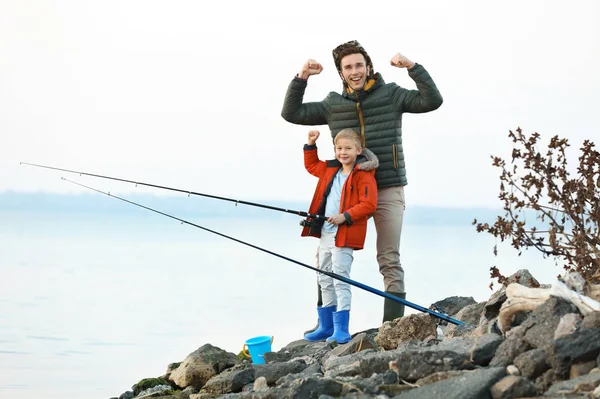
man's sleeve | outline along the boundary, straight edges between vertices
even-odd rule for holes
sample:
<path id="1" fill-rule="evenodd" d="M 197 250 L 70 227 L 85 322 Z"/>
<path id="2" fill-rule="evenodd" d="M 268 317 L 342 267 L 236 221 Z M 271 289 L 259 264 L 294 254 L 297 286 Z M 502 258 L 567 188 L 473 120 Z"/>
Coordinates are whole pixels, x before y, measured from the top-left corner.
<path id="1" fill-rule="evenodd" d="M 303 98 L 307 84 L 306 80 L 295 77 L 291 82 L 286 93 L 282 110 L 281 115 L 288 122 L 301 125 L 323 125 L 327 124 L 327 116 L 326 107 L 324 101 L 316 102 L 303 103 Z"/>
<path id="2" fill-rule="evenodd" d="M 419 64 L 415 64 L 415 66 L 409 71 L 409 75 L 415 82 L 417 86 L 417 90 L 410 90 L 397 86 L 394 95 L 394 102 L 401 108 L 403 112 L 414 113 L 423 113 L 435 110 L 441 106 L 443 99 L 435 83 L 423 66 Z"/>

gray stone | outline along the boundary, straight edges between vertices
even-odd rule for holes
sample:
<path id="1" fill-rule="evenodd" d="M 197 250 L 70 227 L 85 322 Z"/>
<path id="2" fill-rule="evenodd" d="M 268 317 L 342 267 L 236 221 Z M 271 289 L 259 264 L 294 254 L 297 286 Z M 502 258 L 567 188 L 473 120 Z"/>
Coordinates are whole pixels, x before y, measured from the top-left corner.
<path id="1" fill-rule="evenodd" d="M 343 396 L 353 393 L 363 393 L 373 395 L 380 393 L 381 391 L 380 387 L 394 384 L 398 384 L 398 375 L 391 370 L 387 370 L 385 373 L 375 374 L 368 378 L 337 378 L 337 380 L 344 383 L 344 387 L 342 391 Z"/>
<path id="2" fill-rule="evenodd" d="M 472 297 L 452 296 L 436 302 L 431 305 L 437 307 L 441 311 L 451 316 L 456 315 L 460 310 L 469 305 L 476 304 L 476 302 Z"/>
<path id="3" fill-rule="evenodd" d="M 513 364 L 518 368 L 521 376 L 534 380 L 545 372 L 549 367 L 546 362 L 546 354 L 544 350 L 540 349 L 534 349 L 525 352 L 515 357 Z"/>
<path id="4" fill-rule="evenodd" d="M 576 313 L 570 313 L 565 315 L 561 318 L 557 327 L 554 334 L 554 339 L 558 339 L 571 334 L 579 329 L 581 324 L 582 319 L 580 314 Z"/>
<path id="5" fill-rule="evenodd" d="M 127 391 L 125 392 L 119 396 L 119 399 L 130 399 L 134 398 L 135 395 L 134 395 L 133 391 Z"/>
<path id="6" fill-rule="evenodd" d="M 506 338 L 499 346 L 496 351 L 494 358 L 490 361 L 490 366 L 495 367 L 506 367 L 514 362 L 512 361 L 519 355 L 531 349 L 531 346 L 523 340 L 524 335 L 526 331 L 522 325 L 508 331 Z"/>
<path id="7" fill-rule="evenodd" d="M 595 312 L 590 313 L 584 317 L 580 328 L 600 328 L 600 310 Z"/>
<path id="8" fill-rule="evenodd" d="M 538 348 L 543 349 L 549 346 L 552 342 L 554 338 L 554 334 L 562 317 L 567 314 L 578 312 L 577 308 L 572 304 L 564 299 L 551 296 L 548 300 L 534 310 L 522 325 L 526 330 L 524 340 L 533 348 Z"/>
<path id="9" fill-rule="evenodd" d="M 437 372 L 424 377 L 416 381 L 414 385 L 421 386 L 439 382 L 447 379 L 456 377 L 470 372 L 469 370 L 452 370 L 448 371 L 442 372 Z"/>
<path id="10" fill-rule="evenodd" d="M 337 381 L 327 378 L 309 377 L 292 381 L 288 384 L 282 385 L 278 390 L 276 398 L 298 398 L 317 399 L 321 395 L 330 395 L 335 397 L 339 397 L 343 388 L 343 384 Z"/>
<path id="11" fill-rule="evenodd" d="M 321 364 L 315 363 L 306 368 L 302 371 L 300 373 L 292 374 L 287 375 L 283 376 L 275 382 L 277 386 L 291 383 L 293 380 L 310 377 L 322 377 L 323 375 L 321 368 Z"/>
<path id="12" fill-rule="evenodd" d="M 239 363 L 236 355 L 209 344 L 206 344 L 201 347 L 187 356 L 180 366 L 173 370 L 169 377 L 169 381 L 182 388 L 193 386 L 198 389 L 202 388 L 209 379 L 227 369 Z"/>
<path id="13" fill-rule="evenodd" d="M 527 378 L 523 377 L 510 375 L 503 378 L 492 386 L 490 392 L 493 399 L 508 399 L 535 396 L 537 392 L 535 384 Z"/>
<path id="14" fill-rule="evenodd" d="M 464 352 L 468 354 L 469 359 L 472 364 L 482 366 L 487 366 L 493 358 L 498 348 L 504 340 L 502 337 L 495 334 L 488 334 L 478 337 L 459 337 L 445 340 L 437 346 L 437 350 L 448 350 L 458 352 Z"/>
<path id="15" fill-rule="evenodd" d="M 360 352 L 341 357 L 333 358 L 329 358 L 327 362 L 323 364 L 324 373 L 326 377 L 345 376 L 354 376 L 369 377 L 374 373 L 382 373 L 389 369 L 389 362 L 397 360 L 398 356 L 405 349 L 395 350 L 381 352 L 367 351 Z"/>
<path id="16" fill-rule="evenodd" d="M 499 380 L 506 375 L 504 368 L 491 368 L 474 370 L 453 378 L 448 379 L 435 383 L 416 388 L 401 394 L 394 397 L 394 399 L 491 399 L 490 388 Z"/>
<path id="17" fill-rule="evenodd" d="M 223 394 L 233 392 L 240 392 L 245 385 L 254 382 L 255 378 L 255 371 L 251 365 L 240 365 L 230 369 L 226 370 L 210 379 L 203 387 L 200 392 L 202 393 Z"/>
<path id="18" fill-rule="evenodd" d="M 465 336 L 475 330 L 483 314 L 486 305 L 485 301 L 480 303 L 474 303 L 464 307 L 453 317 L 466 323 L 460 326 L 454 325 L 448 325 L 444 332 L 447 337 Z"/>
<path id="19" fill-rule="evenodd" d="M 304 340 L 299 340 L 291 343 L 277 352 L 268 352 L 264 354 L 265 363 L 278 362 L 284 362 L 289 361 L 295 358 L 306 357 L 310 357 L 315 361 L 319 361 L 328 353 L 332 350 L 332 346 L 325 342 L 311 342 Z"/>
<path id="20" fill-rule="evenodd" d="M 591 392 L 600 385 L 600 369 L 599 372 L 593 372 L 575 379 L 556 382 L 544 393 L 545 396 L 560 395 L 566 395 L 574 393 L 580 393 Z"/>
<path id="21" fill-rule="evenodd" d="M 561 378 L 567 378 L 570 368 L 573 363 L 581 363 L 596 359 L 600 353 L 600 329 L 582 329 L 570 335 L 556 340 L 555 339 L 550 348 L 548 358 L 549 363 Z"/>
<path id="22" fill-rule="evenodd" d="M 535 383 L 537 388 L 537 392 L 540 394 L 546 391 L 557 381 L 558 381 L 558 377 L 553 369 L 549 369 L 546 371 L 535 380 Z"/>
<path id="23" fill-rule="evenodd" d="M 579 363 L 575 363 L 571 366 L 569 374 L 569 379 L 573 379 L 578 378 L 589 373 L 596 368 L 596 359 L 590 361 Z"/>
<path id="24" fill-rule="evenodd" d="M 255 378 L 264 377 L 266 380 L 268 385 L 274 385 L 279 378 L 291 374 L 296 374 L 301 372 L 309 366 L 305 363 L 300 361 L 289 361 L 291 362 L 279 363 L 274 363 L 254 365 L 255 374 Z"/>
<path id="25" fill-rule="evenodd" d="M 394 368 L 400 379 L 411 382 L 437 372 L 463 369 L 467 367 L 471 367 L 468 354 L 464 352 L 459 352 L 436 349 L 431 350 L 427 349 L 417 351 L 405 352 L 400 353 L 395 363 Z M 376 368 L 377 364 L 369 364 L 371 369 Z"/>
<path id="26" fill-rule="evenodd" d="M 386 350 L 390 350 L 397 349 L 399 343 L 415 339 L 420 340 L 424 340 L 429 336 L 437 337 L 437 326 L 434 320 L 428 313 L 422 314 L 413 314 L 385 323 L 379 328 L 379 332 L 375 338 L 375 343 L 380 347 Z"/>

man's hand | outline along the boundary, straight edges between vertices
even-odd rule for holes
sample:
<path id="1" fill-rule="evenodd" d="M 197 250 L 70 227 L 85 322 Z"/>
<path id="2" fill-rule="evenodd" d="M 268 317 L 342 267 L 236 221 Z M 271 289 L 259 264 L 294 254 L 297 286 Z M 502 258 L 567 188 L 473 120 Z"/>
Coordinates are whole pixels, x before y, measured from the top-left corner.
<path id="1" fill-rule="evenodd" d="M 319 137 L 320 136 L 320 132 L 316 130 L 310 130 L 308 134 L 308 145 L 314 145 Z"/>
<path id="2" fill-rule="evenodd" d="M 327 222 L 332 223 L 330 224 L 340 225 L 346 222 L 346 219 L 344 215 L 342 214 L 335 214 L 337 215 L 330 216 L 327 220 Z"/>
<path id="3" fill-rule="evenodd" d="M 391 65 L 400 68 L 405 68 L 410 69 L 414 67 L 415 63 L 406 57 L 399 53 L 397 53 L 390 61 Z"/>
<path id="4" fill-rule="evenodd" d="M 310 59 L 306 61 L 306 62 L 302 67 L 300 72 L 297 76 L 303 79 L 308 79 L 308 77 L 312 75 L 316 75 L 321 73 L 323 69 L 322 65 L 316 61 L 312 59 Z"/>

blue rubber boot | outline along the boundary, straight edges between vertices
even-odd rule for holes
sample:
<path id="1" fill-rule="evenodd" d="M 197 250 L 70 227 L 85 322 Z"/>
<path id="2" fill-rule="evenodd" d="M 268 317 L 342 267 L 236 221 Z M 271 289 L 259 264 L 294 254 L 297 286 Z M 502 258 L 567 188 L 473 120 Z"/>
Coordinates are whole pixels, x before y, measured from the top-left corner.
<path id="1" fill-rule="evenodd" d="M 333 316 L 337 306 L 330 306 L 328 307 L 318 307 L 317 309 L 319 320 L 319 327 L 315 331 L 308 333 L 304 335 L 304 339 L 312 342 L 324 340 L 332 335 L 334 331 Z"/>
<path id="2" fill-rule="evenodd" d="M 338 311 L 333 313 L 333 317 L 334 331 L 332 335 L 326 339 L 326 342 L 332 342 L 334 341 L 340 344 L 346 343 L 350 341 L 352 337 L 349 333 L 349 309 L 344 311 Z"/>

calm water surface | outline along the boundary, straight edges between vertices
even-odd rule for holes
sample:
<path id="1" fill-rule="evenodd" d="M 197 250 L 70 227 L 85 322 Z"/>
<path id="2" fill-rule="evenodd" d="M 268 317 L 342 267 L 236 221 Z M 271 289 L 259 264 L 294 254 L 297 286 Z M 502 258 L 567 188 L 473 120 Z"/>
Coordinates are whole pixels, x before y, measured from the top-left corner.
<path id="1" fill-rule="evenodd" d="M 129 216 L 62 212 L 13 212 L 0 213 L 0 398 L 22 399 L 39 398 L 105 399 L 119 395 L 142 378 L 163 375 L 169 363 L 182 360 L 188 354 L 207 342 L 237 354 L 248 337 L 273 334 L 275 350 L 296 339 L 315 322 L 315 274 L 310 270 L 210 233 L 151 213 L 133 212 Z M 498 259 L 492 256 L 493 237 L 477 234 L 469 223 L 453 226 L 405 225 L 402 246 L 402 260 L 407 274 L 408 300 L 426 307 L 437 300 L 453 295 L 473 296 L 478 302 L 490 297 L 488 268 L 496 263 L 507 274 L 526 267 L 542 282 L 552 282 L 559 269 L 533 252 L 518 257 L 508 248 L 502 247 Z M 196 218 L 190 221 L 252 243 L 312 266 L 318 240 L 299 237 L 298 217 L 284 214 L 270 219 Z M 353 309 L 351 315 L 351 331 L 379 326 L 384 299 L 353 287 Z M 383 289 L 375 260 L 374 230 L 371 226 L 365 250 L 356 252 L 351 278 L 378 289 Z"/>

